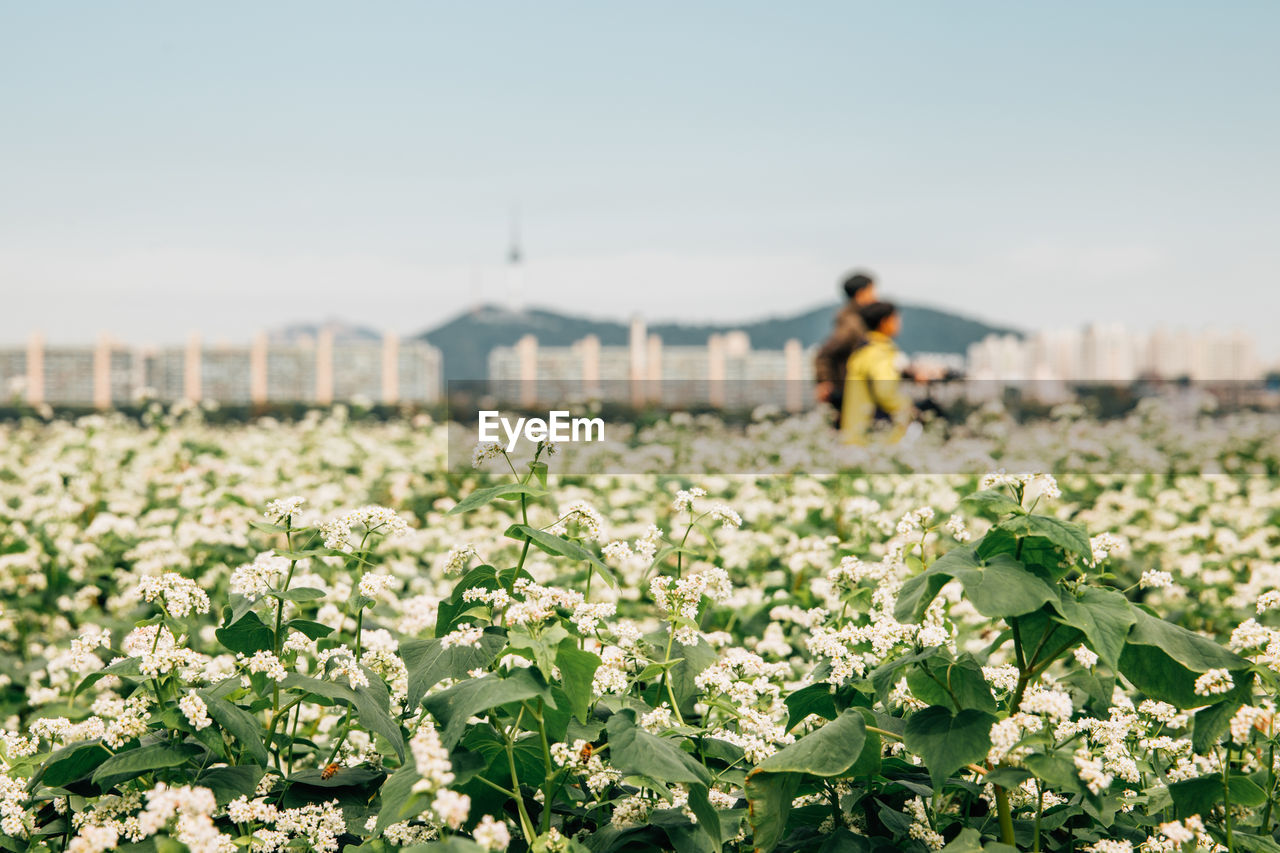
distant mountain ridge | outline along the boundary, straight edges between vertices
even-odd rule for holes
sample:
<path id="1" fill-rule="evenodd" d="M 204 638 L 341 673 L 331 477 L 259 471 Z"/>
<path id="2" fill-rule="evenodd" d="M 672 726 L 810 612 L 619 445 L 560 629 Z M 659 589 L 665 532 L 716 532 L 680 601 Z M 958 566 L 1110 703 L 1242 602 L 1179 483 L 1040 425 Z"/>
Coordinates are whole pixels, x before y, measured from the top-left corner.
<path id="1" fill-rule="evenodd" d="M 512 345 L 525 334 L 533 334 L 544 346 L 567 346 L 593 333 L 604 346 L 626 345 L 630 326 L 623 322 L 589 319 L 536 308 L 516 312 L 494 305 L 483 304 L 415 337 L 427 340 L 442 351 L 445 380 L 486 378 L 489 352 L 495 347 Z M 781 349 L 788 340 L 797 339 L 806 347 L 820 343 L 828 336 L 838 304 L 832 303 L 790 317 L 774 317 L 750 322 L 717 324 L 652 323 L 647 328 L 667 345 L 703 345 L 711 334 L 737 330 L 747 332 L 753 349 Z M 990 334 L 1021 334 L 1019 330 L 994 325 L 925 306 L 901 305 L 903 331 L 897 341 L 904 351 L 963 354 L 969 345 Z"/>

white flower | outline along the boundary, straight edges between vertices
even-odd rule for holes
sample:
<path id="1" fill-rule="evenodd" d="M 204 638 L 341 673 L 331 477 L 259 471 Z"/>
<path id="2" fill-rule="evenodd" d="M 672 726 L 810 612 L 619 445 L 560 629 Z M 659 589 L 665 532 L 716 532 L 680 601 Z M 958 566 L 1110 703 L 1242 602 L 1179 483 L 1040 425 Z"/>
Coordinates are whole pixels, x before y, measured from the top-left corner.
<path id="1" fill-rule="evenodd" d="M 964 518 L 958 514 L 952 514 L 944 526 L 945 528 L 957 542 L 964 543 L 969 541 L 972 537 L 966 526 Z"/>
<path id="2" fill-rule="evenodd" d="M 385 574 L 366 573 L 361 577 L 358 587 L 360 595 L 366 598 L 375 599 L 379 597 L 381 593 L 392 585 L 395 580 L 392 576 Z"/>
<path id="3" fill-rule="evenodd" d="M 295 496 L 274 500 L 268 503 L 264 515 L 270 522 L 279 525 L 285 525 L 289 523 L 297 516 L 305 502 L 305 498 Z"/>
<path id="4" fill-rule="evenodd" d="M 1195 694 L 1199 696 L 1208 697 L 1228 692 L 1235 686 L 1230 672 L 1224 668 L 1216 668 L 1208 671 L 1197 678 L 1194 687 Z"/>
<path id="5" fill-rule="evenodd" d="M 420 780 L 414 787 L 415 792 L 434 791 L 452 784 L 455 778 L 449 758 L 448 750 L 444 749 L 434 726 L 429 721 L 422 723 L 410 741 L 410 748 Z"/>
<path id="6" fill-rule="evenodd" d="M 470 623 L 461 623 L 452 631 L 441 638 L 440 644 L 441 648 L 449 648 L 457 646 L 465 646 L 473 648 L 479 648 L 481 639 L 484 633 L 482 628 L 472 626 Z"/>
<path id="7" fill-rule="evenodd" d="M 1092 756 L 1088 750 L 1082 748 L 1074 753 L 1073 760 L 1079 776 L 1093 794 L 1099 795 L 1110 786 L 1113 780 L 1113 776 L 1105 771 L 1103 763 Z"/>
<path id="8" fill-rule="evenodd" d="M 1098 661 L 1098 655 L 1084 646 L 1078 646 L 1073 653 L 1075 659 L 1079 664 L 1087 669 L 1093 667 Z"/>
<path id="9" fill-rule="evenodd" d="M 466 570 L 471 560 L 479 557 L 475 545 L 469 544 L 452 546 L 443 561 L 442 571 L 447 575 L 461 573 Z"/>
<path id="10" fill-rule="evenodd" d="M 1172 574 L 1166 571 L 1154 570 L 1147 570 L 1142 573 L 1139 583 L 1140 588 L 1166 588 L 1172 586 L 1173 582 L 1173 578 Z"/>
<path id="11" fill-rule="evenodd" d="M 278 682 L 284 680 L 287 676 L 287 672 L 277 656 L 267 651 L 259 651 L 247 658 L 243 653 L 238 653 L 237 657 L 250 673 L 263 673 L 270 679 Z"/>
<path id="12" fill-rule="evenodd" d="M 484 815 L 472 832 L 473 840 L 482 847 L 489 851 L 499 851 L 504 850 L 509 846 L 511 838 L 510 833 L 505 823 L 497 822 L 489 815 Z"/>
<path id="13" fill-rule="evenodd" d="M 431 805 L 432 810 L 440 821 L 452 828 L 456 829 L 466 822 L 470 808 L 470 799 L 467 795 L 458 793 L 448 789 L 442 789 L 436 795 Z"/>
<path id="14" fill-rule="evenodd" d="M 179 702 L 180 709 L 188 721 L 196 731 L 200 731 L 212 724 L 212 721 L 208 715 L 206 702 L 191 689 Z"/>
<path id="15" fill-rule="evenodd" d="M 240 595 L 252 601 L 260 597 L 270 590 L 275 580 L 286 572 L 290 561 L 271 552 L 261 554 L 251 563 L 240 566 L 233 571 L 230 580 L 231 593 Z"/>
<path id="16" fill-rule="evenodd" d="M 1023 505 L 1028 508 L 1042 498 L 1055 499 L 1061 497 L 1061 491 L 1055 478 L 1049 474 L 1036 472 L 1029 475 L 1022 475 L 1023 483 Z"/>
<path id="17" fill-rule="evenodd" d="M 687 510 L 692 511 L 693 501 L 696 498 L 705 496 L 707 494 L 705 490 L 699 487 L 694 487 L 687 490 L 678 490 L 675 500 L 673 502 L 673 508 L 677 511 L 683 511 Z"/>
<path id="18" fill-rule="evenodd" d="M 1123 553 L 1128 547 L 1128 543 L 1122 538 L 1108 532 L 1104 532 L 1096 536 L 1090 538 L 1092 563 L 1095 567 L 1108 558 L 1111 553 Z"/>
<path id="19" fill-rule="evenodd" d="M 721 522 L 723 528 L 728 529 L 736 529 L 741 527 L 742 519 L 740 515 L 725 504 L 721 503 L 715 505 L 709 510 L 709 514 L 712 518 Z"/>
<path id="20" fill-rule="evenodd" d="M 503 447 L 501 443 L 495 441 L 493 442 L 480 442 L 475 446 L 472 456 L 472 467 L 479 469 L 488 460 L 503 454 Z"/>
<path id="21" fill-rule="evenodd" d="M 142 577 L 133 594 L 149 603 L 161 599 L 165 611 L 173 618 L 184 618 L 192 612 L 208 613 L 210 608 L 210 600 L 207 594 L 193 581 L 174 572 L 170 572 L 154 577 Z"/>

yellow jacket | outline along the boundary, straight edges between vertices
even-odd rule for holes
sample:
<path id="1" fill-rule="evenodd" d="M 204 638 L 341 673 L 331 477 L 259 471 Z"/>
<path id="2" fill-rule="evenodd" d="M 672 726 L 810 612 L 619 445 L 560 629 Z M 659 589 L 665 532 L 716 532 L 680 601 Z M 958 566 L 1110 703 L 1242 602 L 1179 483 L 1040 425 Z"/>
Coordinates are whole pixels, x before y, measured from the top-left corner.
<path id="1" fill-rule="evenodd" d="M 891 338 L 877 331 L 869 331 L 866 344 L 854 351 L 848 359 L 841 422 L 841 441 L 850 444 L 864 444 L 878 409 L 888 414 L 896 425 L 891 437 L 893 442 L 900 438 L 912 411 L 911 403 L 899 388 L 901 376 L 896 364 L 898 350 Z"/>

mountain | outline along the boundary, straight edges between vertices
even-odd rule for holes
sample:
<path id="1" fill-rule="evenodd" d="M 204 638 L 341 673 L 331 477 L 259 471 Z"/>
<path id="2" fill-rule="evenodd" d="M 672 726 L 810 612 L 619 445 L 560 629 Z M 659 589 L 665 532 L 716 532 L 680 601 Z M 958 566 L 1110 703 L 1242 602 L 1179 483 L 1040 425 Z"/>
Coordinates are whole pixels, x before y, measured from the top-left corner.
<path id="1" fill-rule="evenodd" d="M 482 305 L 418 336 L 443 351 L 445 380 L 486 378 L 489 352 L 495 347 L 512 345 L 525 334 L 534 334 L 543 346 L 567 346 L 593 333 L 604 346 L 626 345 L 629 333 L 629 324 L 566 315 L 543 309 L 528 309 L 517 313 L 494 305 Z M 838 304 L 833 303 L 793 316 L 730 324 L 655 323 L 648 328 L 668 345 L 703 345 L 711 334 L 735 330 L 746 331 L 754 349 L 781 349 L 788 339 L 798 339 L 806 347 L 820 343 L 829 333 Z M 902 305 L 903 330 L 897 342 L 905 352 L 964 353 L 968 345 L 992 333 L 1003 334 L 1020 332 L 923 306 Z"/>
<path id="2" fill-rule="evenodd" d="M 382 335 L 379 331 L 338 320 L 330 320 L 319 323 L 296 323 L 273 330 L 267 334 L 270 343 L 294 344 L 304 340 L 315 340 L 321 330 L 326 329 L 333 333 L 335 341 L 353 340 L 368 341 L 376 341 L 381 339 Z"/>

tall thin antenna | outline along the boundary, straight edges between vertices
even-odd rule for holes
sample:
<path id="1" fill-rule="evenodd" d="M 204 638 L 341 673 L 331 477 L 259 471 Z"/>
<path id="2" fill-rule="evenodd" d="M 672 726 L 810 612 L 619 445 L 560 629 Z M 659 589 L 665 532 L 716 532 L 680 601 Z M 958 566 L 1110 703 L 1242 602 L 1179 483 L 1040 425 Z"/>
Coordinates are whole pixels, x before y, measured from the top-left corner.
<path id="1" fill-rule="evenodd" d="M 511 212 L 510 225 L 510 241 L 507 258 L 508 274 L 508 309 L 517 313 L 524 310 L 524 277 L 523 254 L 520 243 L 519 222 L 519 212 L 518 207 L 513 207 Z"/>

